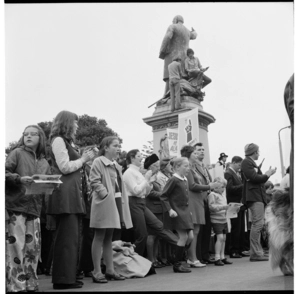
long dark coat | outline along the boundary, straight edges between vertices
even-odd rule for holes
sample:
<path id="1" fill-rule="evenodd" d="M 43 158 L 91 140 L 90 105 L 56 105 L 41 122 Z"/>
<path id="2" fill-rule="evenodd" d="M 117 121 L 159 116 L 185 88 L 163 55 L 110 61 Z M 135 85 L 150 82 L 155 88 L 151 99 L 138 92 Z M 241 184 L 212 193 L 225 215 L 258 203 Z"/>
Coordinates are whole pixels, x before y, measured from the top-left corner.
<path id="1" fill-rule="evenodd" d="M 193 229 L 193 225 L 192 216 L 189 205 L 188 184 L 187 180 L 181 180 L 174 175 L 166 184 L 162 193 L 161 196 L 165 210 L 169 211 L 164 214 L 164 229 L 177 230 L 175 229 L 188 230 Z M 171 208 L 177 212 L 178 216 L 174 218 L 170 218 L 168 213 Z"/>

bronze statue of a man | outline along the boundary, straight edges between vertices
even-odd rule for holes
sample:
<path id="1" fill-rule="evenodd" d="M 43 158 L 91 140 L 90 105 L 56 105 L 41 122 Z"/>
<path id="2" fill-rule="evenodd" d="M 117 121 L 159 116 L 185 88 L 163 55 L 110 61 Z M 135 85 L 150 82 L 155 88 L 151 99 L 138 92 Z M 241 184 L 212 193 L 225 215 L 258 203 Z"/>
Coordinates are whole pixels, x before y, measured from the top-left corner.
<path id="1" fill-rule="evenodd" d="M 184 67 L 184 61 L 187 56 L 186 53 L 189 46 L 189 40 L 196 39 L 197 35 L 196 31 L 192 27 L 192 31 L 189 30 L 183 25 L 184 21 L 183 16 L 178 15 L 173 18 L 173 24 L 169 26 L 165 35 L 160 49 L 159 58 L 164 60 L 164 70 L 163 79 L 166 83 L 165 91 L 164 95 L 168 92 L 169 88 L 169 78 L 168 65 L 171 63 L 174 56 L 180 56 L 182 61 L 182 70 Z"/>

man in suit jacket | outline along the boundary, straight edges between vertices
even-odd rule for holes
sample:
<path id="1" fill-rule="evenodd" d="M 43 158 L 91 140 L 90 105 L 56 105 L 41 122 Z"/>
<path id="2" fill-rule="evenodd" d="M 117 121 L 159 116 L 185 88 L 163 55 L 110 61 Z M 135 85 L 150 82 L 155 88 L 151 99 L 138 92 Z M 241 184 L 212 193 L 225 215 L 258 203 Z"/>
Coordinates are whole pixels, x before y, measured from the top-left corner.
<path id="1" fill-rule="evenodd" d="M 197 249 L 196 248 L 198 258 L 199 258 L 201 263 L 210 264 L 214 263 L 214 261 L 210 259 L 209 250 L 211 238 L 211 227 L 210 214 L 207 197 L 210 192 L 210 190 L 206 191 L 203 191 L 204 197 L 205 222 L 205 225 L 200 225 L 200 228 L 198 236 Z M 198 151 L 198 158 L 199 162 L 196 164 L 196 168 L 199 173 L 200 179 L 202 185 L 210 185 L 212 181 L 211 177 L 208 171 L 203 162 L 205 155 L 205 151 L 204 147 L 202 143 L 198 143 L 194 145 L 196 151 Z"/>
<path id="2" fill-rule="evenodd" d="M 225 172 L 224 176 L 227 181 L 226 192 L 227 202 L 230 203 L 230 202 L 241 203 L 242 199 L 243 185 L 241 177 L 238 173 L 241 167 L 242 158 L 238 156 L 233 156 L 229 169 Z M 238 213 L 237 218 L 231 218 L 231 232 L 230 245 L 229 249 L 231 258 L 240 258 L 243 256 L 248 256 L 248 254 L 242 253 L 244 248 L 245 238 L 245 208 L 243 205 Z"/>
<path id="3" fill-rule="evenodd" d="M 246 158 L 242 162 L 241 167 L 243 178 L 243 203 L 248 207 L 251 212 L 252 218 L 252 223 L 250 235 L 250 261 L 267 261 L 268 257 L 264 255 L 262 247 L 260 243 L 261 232 L 264 222 L 264 209 L 267 202 L 265 189 L 264 184 L 269 178 L 272 175 L 276 172 L 276 168 L 272 169 L 271 167 L 265 174 L 262 174 L 260 167 L 256 165 L 255 160 L 258 160 L 259 156 L 259 146 L 253 143 L 245 145 L 245 154 Z"/>

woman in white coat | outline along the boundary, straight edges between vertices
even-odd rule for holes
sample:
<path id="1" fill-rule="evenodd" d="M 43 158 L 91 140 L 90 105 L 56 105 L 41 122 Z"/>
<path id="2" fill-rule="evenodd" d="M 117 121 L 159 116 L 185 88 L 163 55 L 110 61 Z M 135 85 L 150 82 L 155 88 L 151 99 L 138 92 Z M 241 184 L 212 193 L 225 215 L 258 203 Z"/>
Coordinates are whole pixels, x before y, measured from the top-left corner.
<path id="1" fill-rule="evenodd" d="M 127 229 L 132 227 L 131 218 L 128 203 L 128 197 L 126 194 L 120 170 L 116 166 L 114 161 L 119 151 L 119 138 L 112 136 L 103 139 L 100 146 L 100 156 L 93 162 L 90 173 L 90 179 L 92 191 L 92 199 L 91 210 L 90 227 L 95 229 L 94 239 L 92 245 L 92 255 L 94 270 L 92 274 L 93 282 L 98 283 L 105 283 L 109 280 L 124 280 L 124 278 L 114 272 L 112 252 L 112 238 L 114 229 L 120 229 L 121 225 L 126 227 Z M 102 273 L 100 265 L 102 254 L 103 247 L 103 256 L 106 267 L 105 278 Z"/>

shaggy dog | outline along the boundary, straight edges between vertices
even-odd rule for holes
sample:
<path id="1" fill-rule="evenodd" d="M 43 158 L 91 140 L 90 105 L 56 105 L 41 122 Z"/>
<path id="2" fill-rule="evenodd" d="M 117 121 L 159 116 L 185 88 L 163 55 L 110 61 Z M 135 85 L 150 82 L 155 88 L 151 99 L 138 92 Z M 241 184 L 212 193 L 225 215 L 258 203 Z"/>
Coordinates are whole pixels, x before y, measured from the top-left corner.
<path id="1" fill-rule="evenodd" d="M 288 190 L 278 190 L 273 194 L 273 198 L 269 204 L 266 209 L 265 216 L 266 222 L 268 227 L 269 239 L 269 246 L 270 260 L 271 266 L 273 270 L 279 267 L 284 275 L 294 275 L 294 247 L 293 224 L 293 212 L 290 206 L 290 196 Z"/>

